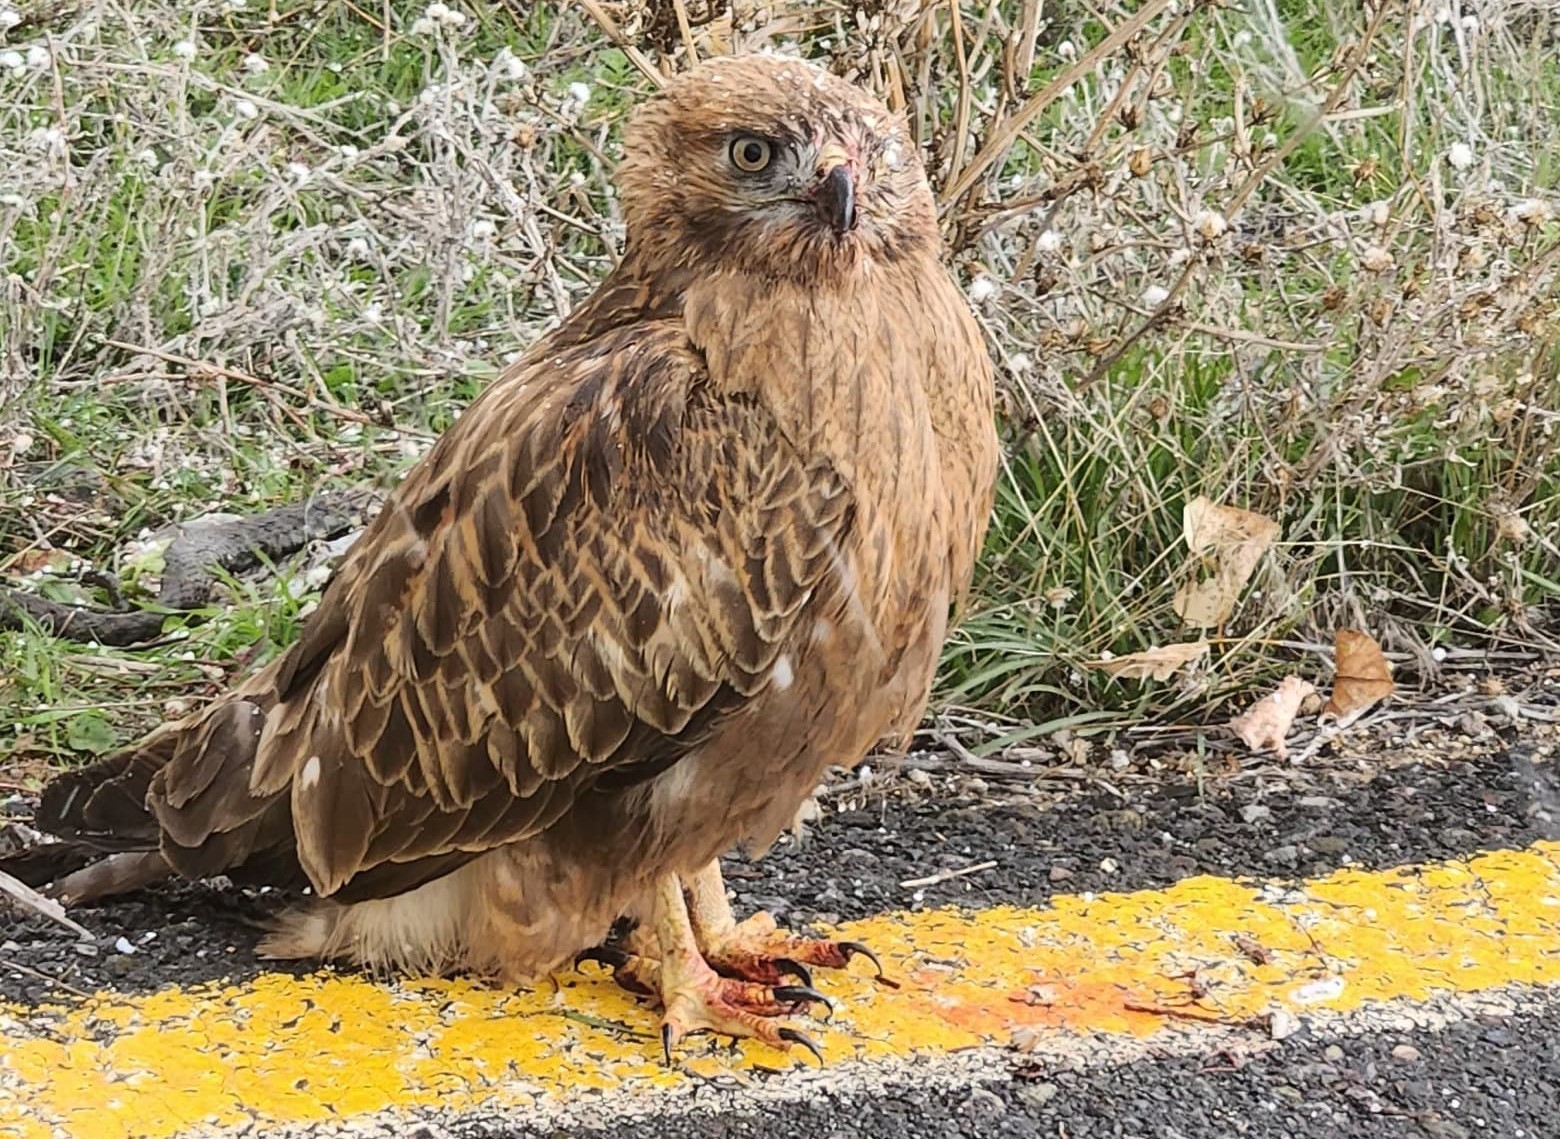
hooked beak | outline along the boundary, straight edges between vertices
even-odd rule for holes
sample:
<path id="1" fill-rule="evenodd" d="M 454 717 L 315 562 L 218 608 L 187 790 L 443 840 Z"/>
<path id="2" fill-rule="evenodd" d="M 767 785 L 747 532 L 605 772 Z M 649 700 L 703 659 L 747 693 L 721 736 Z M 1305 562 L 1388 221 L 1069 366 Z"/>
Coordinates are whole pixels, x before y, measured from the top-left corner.
<path id="1" fill-rule="evenodd" d="M 820 219 L 826 222 L 837 236 L 843 236 L 855 228 L 857 217 L 855 197 L 855 180 L 847 153 L 840 146 L 829 146 L 824 149 L 816 170 L 817 178 L 813 195 L 813 200 Z"/>

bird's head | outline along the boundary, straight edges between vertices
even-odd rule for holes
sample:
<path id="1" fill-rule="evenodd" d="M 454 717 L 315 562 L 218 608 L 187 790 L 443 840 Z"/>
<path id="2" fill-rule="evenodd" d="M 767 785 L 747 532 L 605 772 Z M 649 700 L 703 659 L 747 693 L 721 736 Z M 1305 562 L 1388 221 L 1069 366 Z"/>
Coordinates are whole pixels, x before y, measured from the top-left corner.
<path id="1" fill-rule="evenodd" d="M 934 205 L 923 168 L 903 120 L 864 91 L 804 61 L 776 55 L 758 54 L 711 59 L 672 82 L 659 96 L 636 111 L 628 128 L 620 181 L 629 248 L 656 260 L 671 260 L 664 269 L 740 269 L 758 276 L 812 282 L 843 281 L 870 262 L 884 263 L 937 250 L 938 240 Z"/>

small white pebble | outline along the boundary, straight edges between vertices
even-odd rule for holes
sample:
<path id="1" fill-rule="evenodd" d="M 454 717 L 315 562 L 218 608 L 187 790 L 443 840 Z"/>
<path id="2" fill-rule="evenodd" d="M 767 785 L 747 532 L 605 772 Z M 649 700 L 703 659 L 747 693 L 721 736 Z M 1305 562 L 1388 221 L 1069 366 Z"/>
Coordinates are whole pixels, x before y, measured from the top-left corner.
<path id="1" fill-rule="evenodd" d="M 1077 48 L 1071 40 L 1064 40 L 1057 45 L 1057 53 L 1063 60 L 1070 60 L 1075 58 L 1077 54 Z"/>
<path id="2" fill-rule="evenodd" d="M 569 84 L 567 91 L 570 100 L 581 107 L 588 103 L 591 97 L 591 88 L 585 83 L 577 81 Z"/>
<path id="3" fill-rule="evenodd" d="M 253 120 L 259 116 L 259 109 L 255 103 L 246 99 L 241 99 L 236 102 L 235 107 L 236 114 L 241 118 L 248 120 Z"/>
<path id="4" fill-rule="evenodd" d="M 19 52 L 12 50 L 0 52 L 0 68 L 15 72 L 21 71 L 25 66 L 25 59 Z"/>
<path id="5" fill-rule="evenodd" d="M 1036 240 L 1036 248 L 1042 253 L 1053 253 L 1061 250 L 1064 244 L 1064 239 L 1060 233 L 1052 229 L 1046 229 Z"/>
<path id="6" fill-rule="evenodd" d="M 496 224 L 489 219 L 483 218 L 472 222 L 470 229 L 470 234 L 474 239 L 483 240 L 493 237 L 496 232 Z"/>
<path id="7" fill-rule="evenodd" d="M 311 168 L 305 164 L 298 162 L 289 162 L 284 168 L 289 177 L 299 184 L 306 182 L 312 174 Z"/>
<path id="8" fill-rule="evenodd" d="M 15 9 L 8 7 L 0 8 L 0 31 L 7 31 L 21 23 L 21 16 Z"/>
<path id="9" fill-rule="evenodd" d="M 433 36 L 439 28 L 438 22 L 423 15 L 412 22 L 410 29 L 410 33 L 415 36 Z"/>
<path id="10" fill-rule="evenodd" d="M 1169 290 L 1159 285 L 1152 285 L 1145 289 L 1142 295 L 1142 303 L 1151 308 L 1156 308 L 1169 299 Z"/>
<path id="11" fill-rule="evenodd" d="M 1438 663 L 1444 662 L 1447 658 L 1447 650 L 1442 646 L 1434 646 L 1431 651 L 1431 655 L 1433 660 Z"/>
<path id="12" fill-rule="evenodd" d="M 119 936 L 115 942 L 115 950 L 121 954 L 133 954 L 137 951 L 135 947 L 125 936 Z"/>
<path id="13" fill-rule="evenodd" d="M 33 69 L 41 71 L 49 69 L 52 62 L 52 57 L 50 52 L 47 48 L 40 45 L 34 45 L 28 48 L 26 59 L 27 65 Z"/>
<path id="14" fill-rule="evenodd" d="M 1016 353 L 1009 359 L 1009 369 L 1016 374 L 1023 374 L 1032 370 L 1033 362 L 1030 356 L 1025 353 Z"/>
<path id="15" fill-rule="evenodd" d="M 349 160 L 355 159 L 359 155 L 360 151 L 358 147 L 350 143 L 343 144 L 337 149 L 342 158 Z"/>
<path id="16" fill-rule="evenodd" d="M 1466 170 L 1474 164 L 1474 154 L 1471 146 L 1464 142 L 1453 143 L 1448 151 L 1446 157 L 1447 162 L 1456 170 Z"/>
<path id="17" fill-rule="evenodd" d="M 366 260 L 370 253 L 370 245 L 364 237 L 358 236 L 350 239 L 346 247 L 346 256 L 355 260 Z"/>
<path id="18" fill-rule="evenodd" d="M 250 53 L 243 59 L 243 67 L 246 72 L 256 75 L 261 74 L 269 70 L 270 65 L 264 57 L 256 53 Z"/>
<path id="19" fill-rule="evenodd" d="M 450 10 L 446 4 L 435 0 L 427 6 L 424 11 L 424 15 L 430 19 L 442 22 L 449 13 Z"/>
<path id="20" fill-rule="evenodd" d="M 195 43 L 190 40 L 180 40 L 173 44 L 172 51 L 177 58 L 186 61 L 191 61 L 197 56 L 197 49 Z"/>

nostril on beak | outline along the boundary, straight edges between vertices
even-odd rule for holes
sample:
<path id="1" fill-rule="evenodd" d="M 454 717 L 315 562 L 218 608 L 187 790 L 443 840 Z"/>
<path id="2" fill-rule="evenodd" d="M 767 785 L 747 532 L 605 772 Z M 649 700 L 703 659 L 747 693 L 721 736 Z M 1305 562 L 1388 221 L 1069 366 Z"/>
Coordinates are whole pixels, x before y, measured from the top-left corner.
<path id="1" fill-rule="evenodd" d="M 816 193 L 815 200 L 821 219 L 828 223 L 836 234 L 842 236 L 855 228 L 857 218 L 854 179 L 848 165 L 840 164 L 831 168 L 823 178 Z"/>

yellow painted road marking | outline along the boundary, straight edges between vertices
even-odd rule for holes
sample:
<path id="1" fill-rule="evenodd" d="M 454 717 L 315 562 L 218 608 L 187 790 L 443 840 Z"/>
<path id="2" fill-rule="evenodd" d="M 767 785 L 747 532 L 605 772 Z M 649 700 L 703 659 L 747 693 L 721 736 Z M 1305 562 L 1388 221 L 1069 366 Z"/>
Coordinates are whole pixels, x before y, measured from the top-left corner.
<path id="1" fill-rule="evenodd" d="M 872 944 L 903 988 L 891 992 L 858 975 L 819 974 L 840 1012 L 817 1033 L 832 1064 L 1007 1042 L 1023 1028 L 1143 1036 L 1162 1029 L 1171 1015 L 1240 1022 L 1282 1010 L 1346 1011 L 1373 1002 L 1475 992 L 1511 985 L 1560 986 L 1560 842 L 1450 862 L 1371 872 L 1347 870 L 1294 886 L 1248 884 L 1212 877 L 1190 878 L 1162 891 L 1053 898 L 1048 907 L 887 914 L 843 926 L 842 935 Z M 803 1062 L 752 1043 L 735 1051 L 684 1044 L 684 1072 L 660 1067 L 653 1012 L 600 975 L 561 975 L 558 989 L 509 994 L 466 982 L 420 982 L 388 987 L 354 976 L 321 973 L 302 978 L 272 974 L 237 985 L 175 988 L 140 996 L 105 994 L 68 1006 L 28 1009 L 0 1005 L 0 1136 L 40 1139 L 60 1133 L 103 1139 L 159 1139 L 202 1124 L 299 1124 L 388 1109 L 502 1110 L 511 1112 L 593 1088 L 672 1087 L 689 1077 Z"/>

